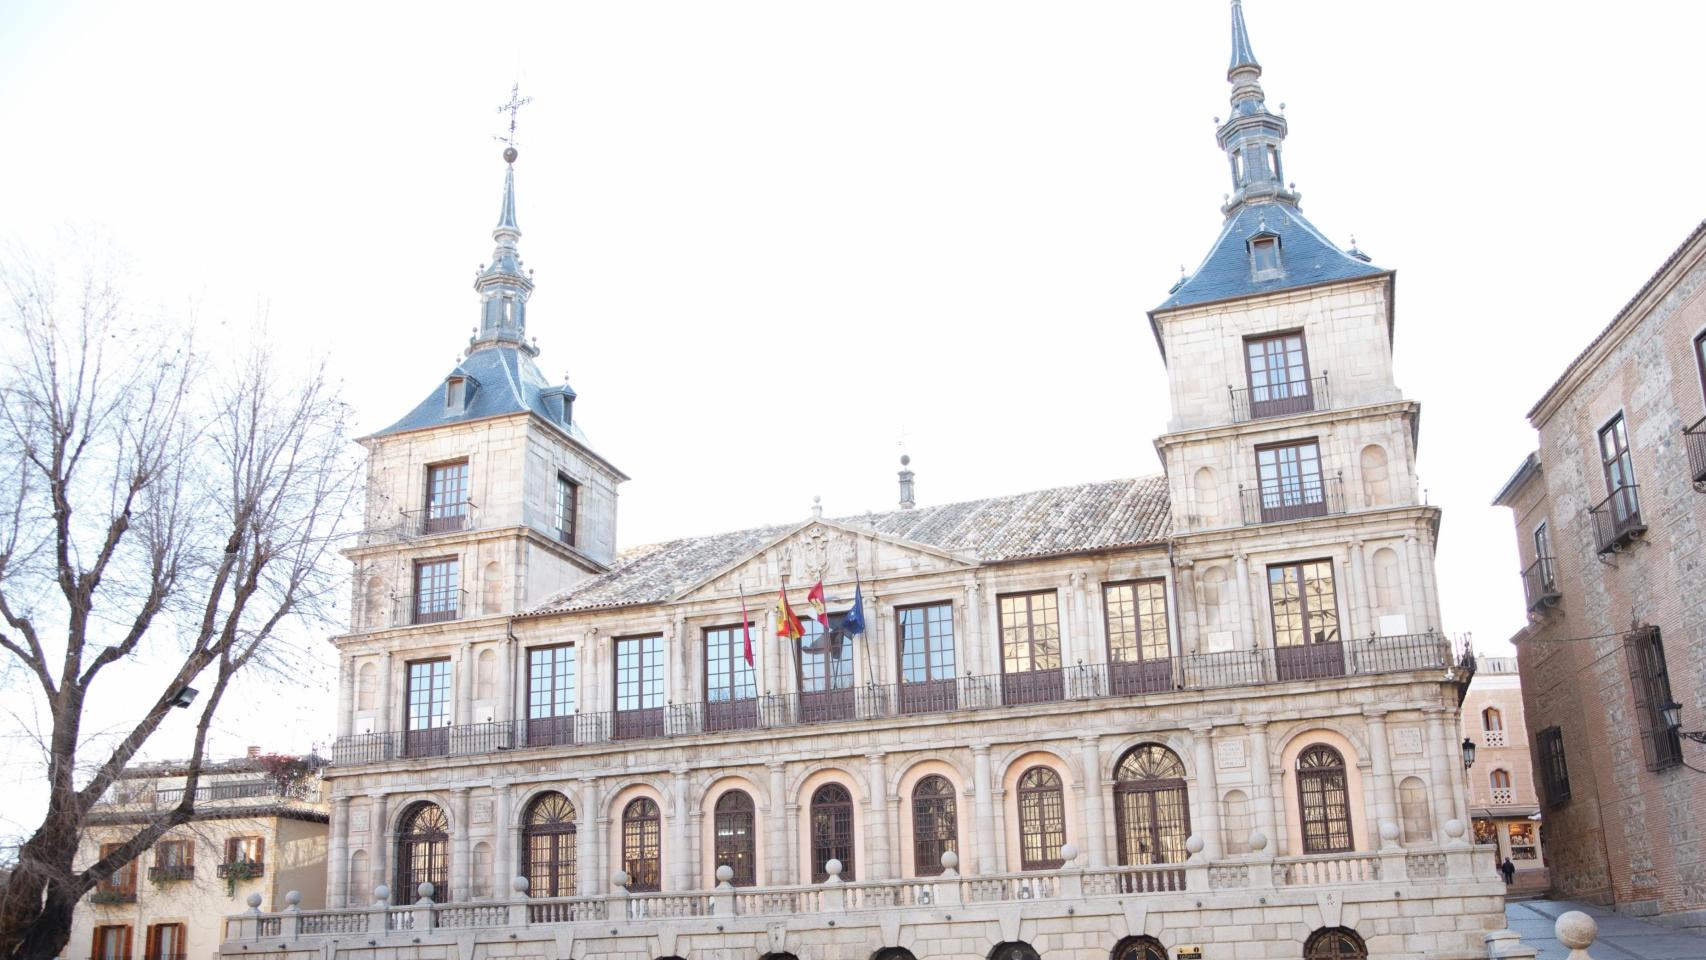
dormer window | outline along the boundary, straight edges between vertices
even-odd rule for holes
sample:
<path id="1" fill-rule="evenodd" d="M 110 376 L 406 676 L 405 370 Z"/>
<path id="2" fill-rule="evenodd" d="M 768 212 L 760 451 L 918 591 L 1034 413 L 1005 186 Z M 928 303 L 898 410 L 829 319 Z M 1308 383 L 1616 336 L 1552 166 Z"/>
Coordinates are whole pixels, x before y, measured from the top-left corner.
<path id="1" fill-rule="evenodd" d="M 445 380 L 444 404 L 446 413 L 459 413 L 467 409 L 478 386 L 477 381 L 465 375 L 452 375 Z"/>
<path id="2" fill-rule="evenodd" d="M 1280 255 L 1280 237 L 1271 234 L 1254 237 L 1250 242 L 1250 247 L 1254 279 L 1261 280 L 1278 278 L 1283 274 Z"/>

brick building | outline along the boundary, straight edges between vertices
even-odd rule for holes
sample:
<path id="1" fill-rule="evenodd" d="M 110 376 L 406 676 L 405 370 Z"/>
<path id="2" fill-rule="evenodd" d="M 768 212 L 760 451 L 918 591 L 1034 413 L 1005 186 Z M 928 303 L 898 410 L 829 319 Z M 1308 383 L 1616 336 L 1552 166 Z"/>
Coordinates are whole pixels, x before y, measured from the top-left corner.
<path id="1" fill-rule="evenodd" d="M 1706 595 L 1699 576 L 1706 558 L 1706 419 L 1706 230 L 1704 223 L 1669 258 L 1528 413 L 1540 443 L 1494 500 L 1514 510 L 1530 624 L 1516 635 L 1525 708 L 1543 804 L 1552 888 L 1559 895 L 1596 900 L 1632 913 L 1661 915 L 1678 924 L 1706 925 L 1706 778 L 1706 750 L 1682 734 L 1706 730 Z"/>
<path id="2" fill-rule="evenodd" d="M 1503 926 L 1501 882 L 1471 861 L 1457 711 L 1468 675 L 1442 634 L 1432 558 L 1440 511 L 1422 502 L 1414 469 L 1419 408 L 1392 380 L 1394 273 L 1330 242 L 1303 216 L 1280 168 L 1287 121 L 1267 109 L 1241 7 L 1233 2 L 1232 115 L 1218 130 L 1234 185 L 1209 256 L 1148 317 L 1168 368 L 1172 421 L 1157 442 L 1167 472 L 953 504 L 919 505 L 904 461 L 897 511 L 791 522 L 616 551 L 617 489 L 626 476 L 588 446 L 574 415 L 574 391 L 540 376 L 525 321 L 532 280 L 520 272 L 513 167 L 507 172 L 492 264 L 480 273 L 481 324 L 464 360 L 399 422 L 369 437 L 368 533 L 354 550 L 358 607 L 350 634 L 335 638 L 342 660 L 326 911 L 234 917 L 226 955 L 447 960 L 543 955 L 584 958 L 1051 958 L 1159 960 L 1204 944 L 1210 956 L 1444 958 L 1484 957 L 1483 932 Z M 801 638 L 777 636 L 780 589 L 808 618 Z M 804 606 L 809 586 L 826 589 L 825 625 Z M 1088 422 L 1081 442 L 1108 441 Z"/>
<path id="3" fill-rule="evenodd" d="M 1516 869 L 1513 891 L 1525 893 L 1544 891 L 1547 887 L 1538 799 L 1532 772 L 1530 739 L 1525 724 L 1518 666 L 1514 658 L 1480 657 L 1461 710 L 1462 738 L 1476 745 L 1475 762 L 1467 777 L 1471 831 L 1479 850 L 1487 856 L 1483 863 L 1498 864 L 1509 858 Z"/>

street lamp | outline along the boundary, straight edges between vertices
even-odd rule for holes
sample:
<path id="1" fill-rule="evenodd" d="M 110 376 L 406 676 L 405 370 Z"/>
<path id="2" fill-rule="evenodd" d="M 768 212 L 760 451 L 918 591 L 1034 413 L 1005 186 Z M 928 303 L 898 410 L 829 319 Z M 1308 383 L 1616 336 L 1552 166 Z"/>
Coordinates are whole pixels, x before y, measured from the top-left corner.
<path id="1" fill-rule="evenodd" d="M 1463 758 L 1463 762 L 1465 769 L 1471 768 L 1474 762 L 1477 746 L 1474 741 L 1466 737 L 1462 742 L 1461 747 Z"/>
<path id="2" fill-rule="evenodd" d="M 1673 700 L 1665 704 L 1660 708 L 1663 721 L 1668 729 L 1677 733 L 1679 737 L 1686 738 L 1698 743 L 1706 744 L 1706 731 L 1682 731 L 1681 705 Z"/>

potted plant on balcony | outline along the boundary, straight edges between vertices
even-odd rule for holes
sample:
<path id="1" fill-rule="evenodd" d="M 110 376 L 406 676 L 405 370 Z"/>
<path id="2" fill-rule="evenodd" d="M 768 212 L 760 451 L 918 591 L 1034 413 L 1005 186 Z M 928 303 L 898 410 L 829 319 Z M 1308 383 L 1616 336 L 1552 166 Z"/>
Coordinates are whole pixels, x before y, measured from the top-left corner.
<path id="1" fill-rule="evenodd" d="M 234 898 L 237 882 L 253 879 L 261 876 L 264 870 L 264 863 L 243 860 L 238 860 L 222 865 L 221 873 L 226 880 L 228 898 Z"/>

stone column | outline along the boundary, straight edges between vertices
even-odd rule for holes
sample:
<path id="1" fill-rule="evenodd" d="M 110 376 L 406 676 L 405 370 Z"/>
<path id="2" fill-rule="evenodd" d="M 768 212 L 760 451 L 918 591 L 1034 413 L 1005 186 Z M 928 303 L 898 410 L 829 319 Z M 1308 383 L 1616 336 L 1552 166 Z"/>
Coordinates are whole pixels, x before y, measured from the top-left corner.
<path id="1" fill-rule="evenodd" d="M 354 690 L 356 672 L 353 657 L 344 654 L 340 659 L 338 712 L 337 719 L 337 736 L 341 738 L 349 736 L 353 729 L 353 718 L 355 701 Z"/>
<path id="2" fill-rule="evenodd" d="M 1176 614 L 1170 618 L 1172 634 L 1172 649 L 1175 655 L 1182 656 L 1200 652 L 1202 629 L 1200 612 L 1198 608 L 1195 588 L 1194 561 L 1186 559 L 1177 561 L 1176 568 L 1174 607 L 1178 608 Z"/>
<path id="3" fill-rule="evenodd" d="M 1060 623 L 1059 628 L 1060 659 L 1062 668 L 1069 668 L 1085 660 L 1085 642 L 1083 636 L 1083 572 L 1073 571 L 1069 574 L 1066 594 L 1059 606 Z M 1069 680 L 1068 697 L 1072 694 Z"/>
<path id="4" fill-rule="evenodd" d="M 492 784 L 493 804 L 493 853 L 490 867 L 491 875 L 488 879 L 493 896 L 502 899 L 512 895 L 510 880 L 520 873 L 521 858 L 517 855 L 520 829 L 519 817 L 513 809 L 514 798 L 511 783 L 499 781 Z"/>
<path id="5" fill-rule="evenodd" d="M 458 646 L 455 668 L 456 690 L 453 714 L 453 722 L 459 725 L 466 725 L 470 723 L 473 697 L 473 677 L 475 666 L 471 645 L 465 642 Z"/>
<path id="6" fill-rule="evenodd" d="M 1441 625 L 1436 618 L 1439 610 L 1439 602 L 1437 588 L 1437 574 L 1433 560 L 1436 545 L 1431 535 L 1418 539 L 1417 544 L 1418 564 L 1423 595 L 1424 618 L 1420 630 L 1430 630 Z"/>
<path id="7" fill-rule="evenodd" d="M 875 630 L 868 630 L 867 634 L 876 639 L 876 645 L 872 651 L 873 681 L 880 685 L 892 682 L 893 667 L 897 659 L 896 651 L 898 644 L 893 606 L 877 598 L 872 604 L 872 609 L 876 616 Z"/>
<path id="8" fill-rule="evenodd" d="M 772 886 L 790 884 L 792 857 L 796 845 L 787 831 L 787 819 L 785 811 L 789 805 L 785 793 L 785 765 L 779 761 L 767 765 L 769 777 L 767 820 L 768 831 L 767 884 Z"/>
<path id="9" fill-rule="evenodd" d="M 714 885 L 714 867 L 708 870 L 703 863 L 703 813 L 698 804 L 690 805 L 687 827 L 687 841 L 685 853 L 687 875 L 689 879 L 688 890 L 711 889 Z M 708 882 L 711 886 L 701 887 Z"/>
<path id="10" fill-rule="evenodd" d="M 670 851 L 666 857 L 670 866 L 668 888 L 672 892 L 682 892 L 690 889 L 690 858 L 687 848 L 687 768 L 679 767 L 672 770 L 672 778 L 669 799 L 671 806 L 668 829 Z"/>
<path id="11" fill-rule="evenodd" d="M 452 789 L 452 852 L 450 868 L 449 896 L 445 900 L 465 901 L 471 898 L 470 831 L 469 799 L 470 787 L 457 787 Z M 410 891 L 411 901 L 416 895 L 414 891 Z"/>
<path id="12" fill-rule="evenodd" d="M 885 770 L 884 754 L 873 753 L 866 756 L 868 766 L 865 827 L 866 841 L 864 855 L 865 866 L 855 870 L 856 878 L 866 880 L 885 880 L 889 877 L 888 864 L 890 858 L 888 828 L 888 793 Z"/>
<path id="13" fill-rule="evenodd" d="M 1222 840 L 1220 826 L 1220 795 L 1218 790 L 1213 742 L 1213 725 L 1208 723 L 1192 725 L 1196 771 L 1199 815 L 1195 818 L 1195 833 L 1202 839 L 1204 846 L 1202 854 L 1205 861 L 1212 862 L 1222 859 Z"/>
<path id="14" fill-rule="evenodd" d="M 387 796 L 381 792 L 370 795 L 370 820 L 369 825 L 371 833 L 369 855 L 370 871 L 370 888 L 363 892 L 358 902 L 365 904 L 371 901 L 372 889 L 380 884 L 393 885 L 394 881 L 390 874 L 391 833 L 388 821 Z M 398 893 L 394 890 L 391 902 L 397 903 Z"/>
<path id="15" fill-rule="evenodd" d="M 779 668 L 780 640 L 776 635 L 777 613 L 772 609 L 766 613 L 764 631 L 754 655 L 761 660 L 759 675 L 754 678 L 763 684 L 762 692 L 773 695 L 781 695 L 787 691 L 781 685 L 781 672 Z"/>
<path id="16" fill-rule="evenodd" d="M 1245 725 L 1250 733 L 1250 763 L 1252 786 L 1252 805 L 1256 829 L 1268 838 L 1268 845 L 1262 853 L 1268 856 L 1276 855 L 1279 846 L 1276 822 L 1276 799 L 1273 792 L 1266 727 L 1267 721 L 1246 721 Z"/>
<path id="17" fill-rule="evenodd" d="M 973 832 L 976 843 L 975 871 L 979 874 L 990 874 L 1002 872 L 1002 867 L 997 860 L 996 849 L 997 834 L 1001 827 L 995 814 L 989 744 L 974 744 L 972 748 L 974 758 L 975 828 Z"/>
<path id="18" fill-rule="evenodd" d="M 1372 613 L 1374 606 L 1374 589 L 1369 578 L 1365 555 L 1364 541 L 1360 538 L 1351 540 L 1351 572 L 1353 580 L 1352 600 L 1354 621 L 1349 630 L 1342 630 L 1341 635 L 1347 639 L 1357 636 L 1374 636 L 1379 634 L 1378 625 Z"/>
<path id="19" fill-rule="evenodd" d="M 1095 735 L 1079 736 L 1083 785 L 1081 820 L 1085 827 L 1082 846 L 1087 850 L 1089 868 L 1100 868 L 1107 865 L 1107 848 L 1103 801 L 1105 793 L 1099 749 L 1099 737 Z"/>
<path id="20" fill-rule="evenodd" d="M 599 829 L 599 804 L 597 780 L 589 777 L 581 779 L 578 801 L 576 847 L 577 871 L 576 884 L 578 896 L 596 896 L 606 891 L 608 881 L 603 875 L 599 852 L 605 847 L 606 839 Z"/>
<path id="21" fill-rule="evenodd" d="M 503 671 L 499 694 L 498 718 L 505 723 L 514 724 L 517 720 L 516 704 L 518 690 L 525 695 L 526 687 L 526 675 L 518 640 L 512 635 L 507 635 L 503 643 L 502 667 Z M 511 743 L 520 743 L 519 739 L 512 738 Z M 507 885 L 503 889 L 507 896 Z"/>
<path id="22" fill-rule="evenodd" d="M 686 641 L 684 616 L 678 613 L 665 632 L 664 639 L 665 695 L 668 703 L 679 704 L 688 702 Z"/>
<path id="23" fill-rule="evenodd" d="M 1424 592 L 1420 558 L 1415 535 L 1405 535 L 1402 544 L 1401 568 L 1406 572 L 1404 594 L 1409 615 L 1406 631 L 1410 633 L 1424 633 L 1431 624 Z"/>
<path id="24" fill-rule="evenodd" d="M 328 905 L 335 908 L 346 906 L 349 901 L 349 863 L 348 838 L 350 797 L 345 796 L 334 796 L 331 802 L 328 835 Z"/>
<path id="25" fill-rule="evenodd" d="M 1399 823 L 1397 807 L 1395 800 L 1389 742 L 1386 729 L 1385 710 L 1376 708 L 1365 708 L 1365 720 L 1370 744 L 1371 776 L 1375 801 L 1376 821 L 1370 828 L 1379 849 L 1391 849 L 1398 846 L 1396 840 L 1388 841 L 1380 834 L 1381 822 Z"/>
<path id="26" fill-rule="evenodd" d="M 1439 707 L 1426 711 L 1430 776 L 1432 782 L 1434 814 L 1436 821 L 1437 835 L 1443 843 L 1447 838 L 1441 825 L 1447 820 L 1457 817 L 1455 781 L 1451 769 L 1453 759 L 1444 719 L 1445 711 Z"/>
<path id="27" fill-rule="evenodd" d="M 964 606 L 967 624 L 964 637 L 957 636 L 956 666 L 958 675 L 975 675 L 987 672 L 983 667 L 988 641 L 984 631 L 982 606 L 984 589 L 981 582 L 974 577 L 966 586 Z"/>
<path id="28" fill-rule="evenodd" d="M 387 650 L 381 656 L 379 664 L 380 678 L 379 696 L 375 719 L 375 732 L 390 732 L 396 729 L 397 718 L 403 712 L 392 699 L 394 663 L 391 651 Z"/>
<path id="29" fill-rule="evenodd" d="M 1251 600 L 1252 595 L 1250 587 L 1251 579 L 1249 560 L 1246 554 L 1240 552 L 1235 555 L 1236 599 L 1239 607 L 1238 622 L 1243 641 L 1242 649 L 1253 649 L 1259 646 L 1260 632 L 1254 626 L 1254 611 Z"/>

